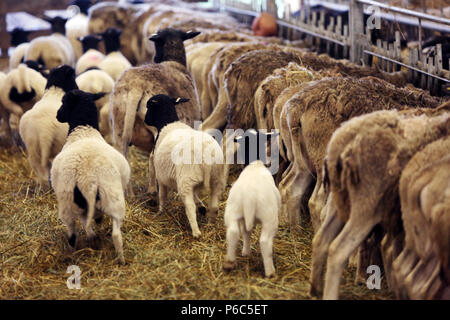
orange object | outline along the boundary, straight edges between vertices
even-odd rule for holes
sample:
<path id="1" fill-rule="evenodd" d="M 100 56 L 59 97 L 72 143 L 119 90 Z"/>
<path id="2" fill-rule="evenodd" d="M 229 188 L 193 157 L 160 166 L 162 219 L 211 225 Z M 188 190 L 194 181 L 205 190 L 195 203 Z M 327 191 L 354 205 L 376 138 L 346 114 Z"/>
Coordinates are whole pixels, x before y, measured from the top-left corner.
<path id="1" fill-rule="evenodd" d="M 277 34 L 277 26 L 276 19 L 271 15 L 269 13 L 263 12 L 257 17 L 253 20 L 252 26 L 252 30 L 255 36 L 263 36 L 267 37 L 272 36 L 276 36 Z"/>

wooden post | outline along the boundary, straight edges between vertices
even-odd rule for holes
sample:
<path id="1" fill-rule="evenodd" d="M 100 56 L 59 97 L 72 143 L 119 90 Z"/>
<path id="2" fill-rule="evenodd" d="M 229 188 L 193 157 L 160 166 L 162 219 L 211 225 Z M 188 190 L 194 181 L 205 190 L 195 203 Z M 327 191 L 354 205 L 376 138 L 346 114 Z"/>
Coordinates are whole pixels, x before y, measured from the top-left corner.
<path id="1" fill-rule="evenodd" d="M 1 1 L 0 4 L 0 39 L 1 57 L 4 58 L 8 58 L 9 39 L 9 35 L 7 31 L 6 17 L 7 11 L 7 6 L 6 1 Z"/>
<path id="2" fill-rule="evenodd" d="M 364 20 L 363 5 L 356 0 L 351 0 L 350 5 L 349 19 L 350 28 L 349 26 L 350 36 L 350 60 L 355 63 L 361 64 L 363 44 L 361 43 L 364 36 Z"/>

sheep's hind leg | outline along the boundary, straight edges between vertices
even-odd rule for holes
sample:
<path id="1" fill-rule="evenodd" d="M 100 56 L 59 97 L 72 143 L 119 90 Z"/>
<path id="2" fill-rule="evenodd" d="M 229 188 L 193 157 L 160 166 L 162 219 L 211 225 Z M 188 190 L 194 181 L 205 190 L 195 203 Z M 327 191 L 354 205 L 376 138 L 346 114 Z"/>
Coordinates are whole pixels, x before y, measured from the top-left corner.
<path id="1" fill-rule="evenodd" d="M 242 220 L 239 222 L 240 230 L 241 234 L 243 238 L 243 245 L 242 252 L 242 256 L 249 256 L 251 252 L 251 246 L 250 237 L 251 233 L 250 232 L 246 230 L 244 220 Z"/>
<path id="2" fill-rule="evenodd" d="M 275 275 L 275 270 L 273 262 L 273 240 L 276 233 L 277 227 L 272 225 L 263 224 L 261 232 L 260 241 L 260 247 L 263 260 L 264 268 L 266 277 L 271 277 Z"/>
<path id="3" fill-rule="evenodd" d="M 163 212 L 165 206 L 167 201 L 167 192 L 168 194 L 167 186 L 160 184 L 159 186 L 159 190 L 158 194 L 159 198 L 159 213 Z"/>
<path id="4" fill-rule="evenodd" d="M 113 224 L 112 237 L 116 253 L 120 264 L 124 265 L 125 261 L 123 251 L 123 243 L 121 229 L 123 218 L 113 217 L 113 221 L 112 222 Z"/>
<path id="5" fill-rule="evenodd" d="M 327 270 L 325 280 L 325 286 L 323 299 L 330 300 L 338 299 L 340 278 L 345 267 L 347 261 L 350 256 L 369 234 L 372 229 L 379 222 L 374 219 L 372 221 L 366 216 L 354 214 L 353 216 L 351 213 L 350 218 L 336 239 L 331 244 L 329 250 L 329 256 L 327 264 Z"/>
<path id="6" fill-rule="evenodd" d="M 208 223 L 215 223 L 219 206 L 219 198 L 221 193 L 220 188 L 216 186 L 217 187 L 213 187 L 210 199 L 207 217 L 208 215 Z"/>
<path id="7" fill-rule="evenodd" d="M 183 203 L 184 203 L 186 214 L 188 218 L 192 231 L 193 237 L 196 238 L 200 237 L 201 233 L 198 226 L 196 216 L 196 207 L 194 199 L 194 191 L 192 187 L 186 188 L 183 187 L 182 190 L 179 190 L 179 194 L 181 195 Z"/>
<path id="8" fill-rule="evenodd" d="M 333 207 L 331 199 L 332 195 L 330 197 L 330 202 L 325 220 L 313 238 L 312 247 L 312 262 L 310 278 L 311 287 L 310 290 L 310 294 L 314 296 L 319 296 L 322 291 L 322 287 L 321 278 L 327 258 L 329 246 L 341 230 L 344 224 L 340 221 L 337 215 L 337 211 Z"/>
<path id="9" fill-rule="evenodd" d="M 81 217 L 81 221 L 82 225 L 86 232 L 89 245 L 92 249 L 97 250 L 101 247 L 99 238 L 93 230 L 92 225 L 90 223 L 88 227 L 87 224 L 88 217 L 87 216 L 87 212 L 85 212 Z"/>
<path id="10" fill-rule="evenodd" d="M 227 227 L 226 239 L 227 241 L 227 253 L 223 268 L 228 271 L 234 268 L 236 260 L 236 249 L 239 238 L 239 233 L 240 235 L 238 221 L 233 219 Z"/>
<path id="11" fill-rule="evenodd" d="M 61 221 L 63 222 L 67 229 L 68 248 L 68 252 L 71 253 L 75 252 L 77 240 L 76 227 L 76 223 L 74 214 L 71 209 L 73 209 L 69 206 L 60 205 L 58 214 Z"/>

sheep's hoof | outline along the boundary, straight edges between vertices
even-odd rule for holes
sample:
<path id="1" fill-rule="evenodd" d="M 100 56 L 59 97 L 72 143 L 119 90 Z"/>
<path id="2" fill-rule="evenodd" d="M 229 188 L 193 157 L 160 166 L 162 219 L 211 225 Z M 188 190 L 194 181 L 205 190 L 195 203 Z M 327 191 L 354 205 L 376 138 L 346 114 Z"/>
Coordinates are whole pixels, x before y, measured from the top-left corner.
<path id="1" fill-rule="evenodd" d="M 126 265 L 126 262 L 123 256 L 119 256 L 121 257 L 118 257 L 118 264 L 122 266 Z"/>
<path id="2" fill-rule="evenodd" d="M 101 247 L 101 243 L 100 238 L 96 235 L 88 239 L 88 241 L 89 247 L 93 249 L 94 250 L 99 250 Z"/>
<path id="3" fill-rule="evenodd" d="M 265 275 L 266 278 L 271 278 L 272 279 L 276 277 L 276 273 L 274 272 L 270 273 Z"/>
<path id="4" fill-rule="evenodd" d="M 229 271 L 233 269 L 234 269 L 236 263 L 234 260 L 233 262 L 229 261 L 225 261 L 223 264 L 223 268 L 225 271 Z"/>
<path id="5" fill-rule="evenodd" d="M 155 195 L 153 196 L 157 195 L 157 190 L 156 186 L 152 186 L 148 188 L 148 193 L 151 195 Z"/>
<path id="6" fill-rule="evenodd" d="M 205 207 L 204 206 L 200 206 L 199 208 L 198 206 L 198 213 L 203 216 L 205 216 L 207 211 Z"/>
<path id="7" fill-rule="evenodd" d="M 195 232 L 193 232 L 193 237 L 197 239 L 201 236 L 201 232 L 199 231 Z"/>
<path id="8" fill-rule="evenodd" d="M 311 284 L 310 291 L 310 295 L 315 297 L 319 297 L 321 296 L 321 292 L 320 291 L 322 290 L 320 290 L 315 286 Z"/>
<path id="9" fill-rule="evenodd" d="M 103 216 L 101 216 L 97 218 L 96 217 L 95 221 L 97 225 L 101 224 L 101 223 L 103 220 Z"/>

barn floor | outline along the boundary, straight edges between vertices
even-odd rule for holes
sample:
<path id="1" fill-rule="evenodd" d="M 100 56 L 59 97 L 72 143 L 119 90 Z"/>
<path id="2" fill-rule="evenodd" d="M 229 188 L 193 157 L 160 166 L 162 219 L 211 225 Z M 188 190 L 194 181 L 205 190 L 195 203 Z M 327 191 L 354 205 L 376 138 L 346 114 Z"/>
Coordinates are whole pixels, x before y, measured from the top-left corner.
<path id="1" fill-rule="evenodd" d="M 168 208 L 162 215 L 157 214 L 156 197 L 147 194 L 147 156 L 132 147 L 131 158 L 133 188 L 136 195 L 127 201 L 127 216 L 123 226 L 124 250 L 127 265 L 117 266 L 111 236 L 111 222 L 108 216 L 95 230 L 102 240 L 102 249 L 97 251 L 87 248 L 85 233 L 80 234 L 77 251 L 71 256 L 66 253 L 65 229 L 57 217 L 57 204 L 53 191 L 38 191 L 23 151 L 0 150 L 0 299 L 310 299 L 308 281 L 310 269 L 312 230 L 308 222 L 307 227 L 291 232 L 285 227 L 281 227 L 274 243 L 274 260 L 278 276 L 270 279 L 264 279 L 258 242 L 259 228 L 252 236 L 252 254 L 250 258 L 238 258 L 237 268 L 227 274 L 221 269 L 226 247 L 223 219 L 224 201 L 220 207 L 218 222 L 214 225 L 207 225 L 204 217 L 198 218 L 202 235 L 199 241 L 192 237 L 182 204 L 175 194 L 171 194 Z M 384 279 L 381 290 L 370 290 L 364 285 L 353 285 L 354 269 L 346 271 L 342 282 L 341 299 L 390 299 L 394 297 L 387 291 Z M 81 290 L 69 290 L 65 284 L 69 276 L 66 272 L 69 265 L 77 265 L 81 270 Z M 233 168 L 232 175 L 235 179 L 241 169 Z"/>

